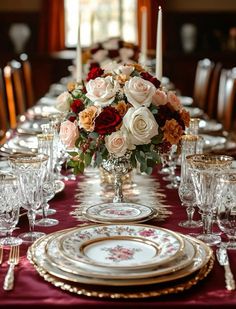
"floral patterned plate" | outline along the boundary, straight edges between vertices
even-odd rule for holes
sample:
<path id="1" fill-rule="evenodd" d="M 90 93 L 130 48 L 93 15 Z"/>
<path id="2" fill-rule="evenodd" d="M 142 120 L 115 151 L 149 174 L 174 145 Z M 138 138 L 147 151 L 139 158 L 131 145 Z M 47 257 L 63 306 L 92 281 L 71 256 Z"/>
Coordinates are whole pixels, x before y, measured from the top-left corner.
<path id="1" fill-rule="evenodd" d="M 147 206 L 131 203 L 127 203 L 123 202 L 121 203 L 107 203 L 95 205 L 91 206 L 83 211 L 83 215 L 88 219 L 92 221 L 104 223 L 134 222 L 148 220 L 156 213 L 153 208 Z"/>
<path id="2" fill-rule="evenodd" d="M 183 254 L 180 255 L 175 259 L 168 263 L 146 270 L 133 270 L 128 272 L 127 270 L 123 271 L 122 270 L 116 271 L 107 267 L 100 269 L 89 265 L 88 269 L 84 269 L 80 267 L 77 262 L 66 258 L 61 252 L 59 244 L 62 236 L 63 238 L 63 233 L 57 232 L 49 238 L 47 243 L 45 247 L 45 254 L 49 262 L 60 269 L 70 273 L 97 278 L 122 279 L 144 278 L 160 276 L 165 274 L 172 273 L 185 267 L 191 264 L 197 253 L 194 244 L 184 237 L 185 246 L 184 247 Z"/>
<path id="3" fill-rule="evenodd" d="M 108 277 L 104 278 L 94 278 L 91 273 L 91 276 L 89 270 L 86 277 L 78 274 L 69 273 L 65 271 L 60 267 L 53 265 L 47 255 L 45 251 L 48 242 L 53 234 L 50 235 L 47 235 L 39 239 L 29 248 L 28 253 L 28 258 L 34 265 L 37 271 L 41 274 L 41 273 L 46 275 L 48 273 L 56 278 L 66 280 L 68 284 L 74 282 L 83 284 L 103 286 L 130 286 L 128 287 L 163 283 L 164 282 L 171 282 L 178 279 L 186 277 L 205 267 L 212 257 L 213 253 L 210 247 L 206 245 L 202 242 L 192 238 L 186 237 L 194 246 L 196 251 L 196 256 L 193 258 L 191 263 L 187 266 L 179 270 L 163 275 L 153 277 L 141 278 L 134 278 L 132 279 L 128 278 L 124 279 L 116 278 L 116 279 Z"/>
<path id="4" fill-rule="evenodd" d="M 62 253 L 69 259 L 77 261 L 81 267 L 86 268 L 90 265 L 96 267 L 109 267 L 115 270 L 125 269 L 128 271 L 135 269 L 146 269 L 166 263 L 176 258 L 182 251 L 184 247 L 184 241 L 179 235 L 171 231 L 161 228 L 149 225 L 127 224 L 114 224 L 108 225 L 102 224 L 75 229 L 65 234 L 61 239 L 60 245 Z"/>

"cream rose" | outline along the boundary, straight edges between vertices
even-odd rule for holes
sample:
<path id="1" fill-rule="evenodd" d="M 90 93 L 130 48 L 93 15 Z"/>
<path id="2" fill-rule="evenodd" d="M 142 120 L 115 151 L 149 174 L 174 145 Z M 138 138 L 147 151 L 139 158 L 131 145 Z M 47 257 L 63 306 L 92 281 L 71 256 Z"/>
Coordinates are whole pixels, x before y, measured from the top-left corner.
<path id="1" fill-rule="evenodd" d="M 59 136 L 63 144 L 69 149 L 73 148 L 75 147 L 75 143 L 78 137 L 79 137 L 79 133 L 77 125 L 77 121 L 72 122 L 68 120 L 66 120 L 61 124 L 60 129 Z"/>
<path id="2" fill-rule="evenodd" d="M 95 106 L 104 107 L 109 105 L 114 101 L 116 94 L 120 87 L 118 82 L 113 80 L 110 76 L 108 76 L 104 78 L 98 77 L 96 79 L 92 80 L 89 81 L 86 86 L 87 93 L 86 96 L 92 101 L 93 101 Z"/>
<path id="3" fill-rule="evenodd" d="M 134 52 L 131 48 L 129 48 L 124 47 L 119 50 L 120 57 L 122 61 L 126 61 L 130 59 L 132 56 L 133 58 Z"/>
<path id="4" fill-rule="evenodd" d="M 133 71 L 134 71 L 134 67 L 125 65 L 122 65 L 118 67 L 116 71 L 117 74 L 122 74 L 128 76 L 130 76 Z"/>
<path id="5" fill-rule="evenodd" d="M 71 95 L 66 91 L 65 91 L 59 95 L 56 100 L 55 108 L 62 112 L 69 112 L 70 108 L 70 103 L 72 102 Z"/>
<path id="6" fill-rule="evenodd" d="M 167 95 L 165 92 L 158 89 L 154 94 L 152 98 L 152 100 L 153 104 L 157 106 L 164 105 L 168 102 Z"/>
<path id="7" fill-rule="evenodd" d="M 105 137 L 105 145 L 109 153 L 110 153 L 116 156 L 116 157 L 120 157 L 124 155 L 127 151 L 128 149 L 130 150 L 135 148 L 135 146 L 131 144 L 129 139 L 128 132 L 124 129 L 125 130 L 121 130 L 114 132 L 110 135 Z"/>
<path id="8" fill-rule="evenodd" d="M 152 98 L 156 90 L 155 86 L 150 82 L 139 77 L 135 76 L 125 83 L 124 90 L 125 95 L 126 95 L 129 102 L 130 103 L 136 108 L 137 108 L 143 105 L 144 106 L 149 107 L 152 101 Z"/>
<path id="9" fill-rule="evenodd" d="M 134 108 L 130 108 L 125 115 L 123 119 L 123 124 L 128 131 L 132 139 L 131 140 L 133 144 L 137 145 L 148 144 L 151 142 L 151 138 L 157 135 L 158 135 L 158 125 L 153 115 L 148 108 L 142 106 L 136 109 Z"/>

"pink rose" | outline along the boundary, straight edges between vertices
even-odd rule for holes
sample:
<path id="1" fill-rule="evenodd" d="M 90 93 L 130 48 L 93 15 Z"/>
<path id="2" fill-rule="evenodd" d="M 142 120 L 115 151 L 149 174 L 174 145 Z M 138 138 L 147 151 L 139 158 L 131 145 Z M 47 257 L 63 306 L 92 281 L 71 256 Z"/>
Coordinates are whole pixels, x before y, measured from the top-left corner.
<path id="1" fill-rule="evenodd" d="M 153 104 L 157 106 L 164 105 L 166 104 L 168 100 L 167 99 L 167 94 L 165 92 L 158 89 L 153 96 L 152 99 Z"/>
<path id="2" fill-rule="evenodd" d="M 68 120 L 67 120 L 63 122 L 60 127 L 60 131 L 59 135 L 62 142 L 68 149 L 74 148 L 75 147 L 75 143 L 78 137 L 79 137 L 79 133 L 77 125 L 77 121 L 72 122 Z"/>
<path id="3" fill-rule="evenodd" d="M 167 95 L 168 99 L 168 101 L 171 105 L 175 111 L 177 111 L 181 110 L 182 106 L 180 100 L 173 91 L 169 91 Z"/>

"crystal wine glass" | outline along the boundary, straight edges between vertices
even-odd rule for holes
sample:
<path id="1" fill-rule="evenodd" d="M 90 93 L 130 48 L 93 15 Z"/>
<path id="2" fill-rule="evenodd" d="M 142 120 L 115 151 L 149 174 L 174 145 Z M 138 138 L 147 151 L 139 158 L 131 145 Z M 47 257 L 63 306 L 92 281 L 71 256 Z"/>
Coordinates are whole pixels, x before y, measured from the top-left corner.
<path id="1" fill-rule="evenodd" d="M 184 135 L 181 139 L 181 178 L 180 183 L 178 191 L 182 206 L 185 206 L 188 218 L 187 221 L 183 221 L 179 222 L 179 226 L 189 228 L 194 228 L 198 227 L 202 225 L 202 221 L 194 221 L 193 218 L 195 210 L 196 202 L 196 198 L 194 190 L 194 187 L 192 179 L 186 159 L 186 156 L 191 154 L 202 153 L 203 149 L 203 138 L 199 136 L 195 135 Z"/>
<path id="2" fill-rule="evenodd" d="M 10 163 L 14 172 L 15 172 L 19 179 L 19 195 L 21 204 L 24 208 L 28 210 L 27 214 L 29 222 L 30 231 L 20 235 L 23 241 L 28 242 L 32 242 L 45 234 L 43 233 L 34 231 L 36 211 L 42 203 L 42 192 L 43 176 L 45 172 L 48 159 L 48 156 L 44 154 L 23 154 L 21 155 L 14 155 L 10 156 Z"/>
<path id="3" fill-rule="evenodd" d="M 227 244 L 227 249 L 236 249 L 236 170 L 231 170 L 227 172 L 219 175 L 218 174 L 217 185 L 216 199 L 217 209 L 217 222 L 220 230 L 226 234 L 229 240 Z"/>
<path id="4" fill-rule="evenodd" d="M 203 234 L 198 235 L 197 237 L 209 245 L 215 245 L 221 242 L 221 239 L 219 235 L 212 234 L 211 230 L 212 224 L 212 217 L 216 209 L 216 205 L 214 202 L 214 195 L 216 191 L 216 183 L 217 173 L 221 172 L 230 167 L 232 163 L 233 159 L 232 157 L 223 155 L 197 154 L 193 155 L 187 156 L 187 161 L 190 167 L 191 174 L 193 181 L 196 197 L 197 205 L 200 211 L 202 217 L 203 225 Z"/>
<path id="5" fill-rule="evenodd" d="M 19 211 L 20 207 L 19 194 L 19 186 L 17 177 L 11 174 L 0 174 L 0 221 L 1 231 L 6 232 L 6 236 L 0 239 L 0 245 L 14 246 L 19 245 L 23 242 L 19 237 L 13 237 L 12 234 L 13 230 L 15 229 L 19 219 Z"/>

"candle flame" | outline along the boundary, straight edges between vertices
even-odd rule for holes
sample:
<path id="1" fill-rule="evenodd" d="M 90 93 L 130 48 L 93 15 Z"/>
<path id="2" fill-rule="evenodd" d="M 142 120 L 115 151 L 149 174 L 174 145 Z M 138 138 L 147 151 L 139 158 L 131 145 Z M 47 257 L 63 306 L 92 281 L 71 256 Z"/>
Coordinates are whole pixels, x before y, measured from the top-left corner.
<path id="1" fill-rule="evenodd" d="M 160 11 L 162 9 L 160 5 L 158 8 Z"/>

